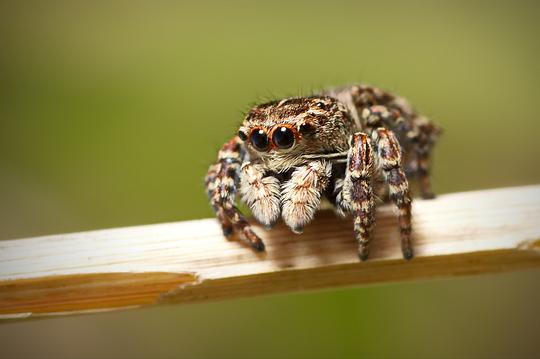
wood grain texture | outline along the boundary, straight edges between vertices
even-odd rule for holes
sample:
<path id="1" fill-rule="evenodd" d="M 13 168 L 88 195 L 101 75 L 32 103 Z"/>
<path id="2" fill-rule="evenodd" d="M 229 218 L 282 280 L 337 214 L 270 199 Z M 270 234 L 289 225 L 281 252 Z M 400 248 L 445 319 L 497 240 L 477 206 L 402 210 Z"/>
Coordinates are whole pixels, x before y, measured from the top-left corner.
<path id="1" fill-rule="evenodd" d="M 466 275 L 531 268 L 540 266 L 540 185 L 443 195 L 431 201 L 415 200 L 413 208 L 415 258 L 410 261 L 402 260 L 397 223 L 392 206 L 381 206 L 378 211 L 370 259 L 366 262 L 359 262 L 350 219 L 337 219 L 332 212 L 322 211 L 302 235 L 295 235 L 281 225 L 271 231 L 256 227 L 267 246 L 267 253 L 255 253 L 241 243 L 224 239 L 219 226 L 214 219 L 170 223 L 5 241 L 0 241 L 0 318 L 26 318 L 35 316 L 80 313 L 138 307 L 164 303 L 195 302 L 313 289 Z"/>

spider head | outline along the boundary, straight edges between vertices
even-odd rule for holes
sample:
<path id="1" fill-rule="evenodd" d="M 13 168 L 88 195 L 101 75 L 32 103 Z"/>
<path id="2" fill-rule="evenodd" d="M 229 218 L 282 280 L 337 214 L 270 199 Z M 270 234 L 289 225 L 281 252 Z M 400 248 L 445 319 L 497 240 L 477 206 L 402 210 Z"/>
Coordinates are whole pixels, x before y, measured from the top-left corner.
<path id="1" fill-rule="evenodd" d="M 347 139 L 352 130 L 353 123 L 345 107 L 334 98 L 322 96 L 306 97 L 290 98 L 279 101 L 274 101 L 256 106 L 250 110 L 239 130 L 238 135 L 244 142 L 249 151 L 263 158 L 284 156 L 291 157 L 302 154 L 325 153 L 344 150 L 347 145 Z"/>

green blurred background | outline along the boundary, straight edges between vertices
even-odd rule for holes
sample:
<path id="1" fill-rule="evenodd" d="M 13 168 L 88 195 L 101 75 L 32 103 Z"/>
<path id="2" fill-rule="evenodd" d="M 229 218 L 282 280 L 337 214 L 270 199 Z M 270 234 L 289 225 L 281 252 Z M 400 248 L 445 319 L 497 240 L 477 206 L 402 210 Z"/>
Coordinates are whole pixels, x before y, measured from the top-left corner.
<path id="1" fill-rule="evenodd" d="M 365 82 L 405 95 L 419 110 L 441 124 L 446 131 L 435 154 L 434 189 L 439 193 L 540 183 L 539 143 L 540 53 L 539 6 L 534 2 L 331 2 L 101 2 L 0 2 L 0 239 L 199 218 L 212 216 L 201 182 L 221 143 L 233 134 L 249 104 L 270 98 L 307 93 L 325 86 Z M 0 356 L 5 357 L 184 357 L 189 358 L 392 357 L 540 357 L 540 287 L 540 270 L 469 278 L 273 296 L 216 303 L 165 307 L 115 313 L 4 324 L 0 325 Z"/>

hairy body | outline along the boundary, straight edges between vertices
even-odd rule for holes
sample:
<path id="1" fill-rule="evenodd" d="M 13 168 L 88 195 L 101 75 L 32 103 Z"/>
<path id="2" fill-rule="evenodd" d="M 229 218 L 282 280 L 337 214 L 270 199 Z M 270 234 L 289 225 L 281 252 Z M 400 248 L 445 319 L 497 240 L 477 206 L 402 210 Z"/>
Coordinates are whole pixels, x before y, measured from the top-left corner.
<path id="1" fill-rule="evenodd" d="M 205 181 L 208 195 L 225 234 L 229 236 L 236 232 L 257 250 L 264 250 L 264 245 L 234 203 L 238 192 L 256 219 L 269 228 L 281 218 L 297 234 L 313 219 L 322 198 L 326 197 L 334 206 L 337 213 L 342 216 L 351 215 L 360 258 L 368 258 L 371 232 L 374 223 L 375 197 L 388 198 L 397 205 L 403 255 L 408 259 L 413 257 L 411 238 L 411 197 L 407 178 L 418 178 L 421 195 L 425 198 L 433 197 L 429 182 L 430 154 L 440 132 L 439 128 L 431 121 L 415 112 L 405 99 L 370 86 L 360 85 L 332 89 L 307 97 L 288 98 L 255 106 L 247 114 L 236 136 L 226 143 L 219 152 L 217 162 L 210 167 Z"/>

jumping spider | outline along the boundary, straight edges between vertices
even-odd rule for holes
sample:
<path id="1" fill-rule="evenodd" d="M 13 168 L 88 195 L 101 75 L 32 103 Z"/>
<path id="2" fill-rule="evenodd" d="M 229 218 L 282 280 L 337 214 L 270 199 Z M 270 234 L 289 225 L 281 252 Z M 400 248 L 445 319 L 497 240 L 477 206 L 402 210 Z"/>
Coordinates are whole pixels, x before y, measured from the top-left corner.
<path id="1" fill-rule="evenodd" d="M 411 244 L 411 200 L 407 177 L 417 176 L 422 197 L 433 198 L 429 178 L 429 156 L 441 130 L 427 118 L 418 115 L 404 98 L 392 95 L 378 88 L 361 85 L 331 89 L 309 97 L 288 98 L 255 106 L 248 112 L 236 136 L 222 146 L 217 162 L 211 166 L 205 180 L 207 193 L 224 233 L 228 237 L 236 232 L 256 250 L 263 251 L 264 245 L 235 205 L 235 198 L 239 190 L 242 199 L 248 206 L 256 220 L 268 228 L 273 226 L 281 216 L 294 233 L 301 233 L 305 225 L 312 220 L 323 196 L 331 202 L 339 215 L 353 214 L 355 236 L 359 245 L 358 253 L 362 260 L 368 259 L 370 234 L 374 221 L 375 197 L 390 198 L 398 209 L 402 251 L 404 258 L 409 259 L 413 256 Z"/>

